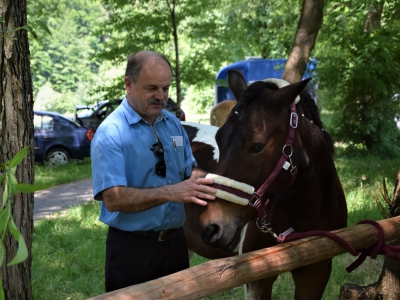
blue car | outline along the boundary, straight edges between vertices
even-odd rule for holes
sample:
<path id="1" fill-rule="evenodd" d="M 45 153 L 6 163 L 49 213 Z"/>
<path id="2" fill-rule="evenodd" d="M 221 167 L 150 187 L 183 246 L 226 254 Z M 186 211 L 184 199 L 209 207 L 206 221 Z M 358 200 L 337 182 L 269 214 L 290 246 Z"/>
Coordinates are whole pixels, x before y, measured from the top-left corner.
<path id="1" fill-rule="evenodd" d="M 35 150 L 35 161 L 40 162 L 46 161 L 52 165 L 62 165 L 68 163 L 72 159 L 81 159 L 85 157 L 90 157 L 90 146 L 93 135 L 93 130 L 86 128 L 58 113 L 45 111 L 34 111 L 34 128 Z"/>

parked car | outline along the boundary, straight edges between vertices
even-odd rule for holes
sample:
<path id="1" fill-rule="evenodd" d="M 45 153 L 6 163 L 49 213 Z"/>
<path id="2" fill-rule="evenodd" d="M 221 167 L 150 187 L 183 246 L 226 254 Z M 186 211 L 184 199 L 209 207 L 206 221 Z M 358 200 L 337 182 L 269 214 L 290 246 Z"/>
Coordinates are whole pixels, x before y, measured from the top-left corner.
<path id="1" fill-rule="evenodd" d="M 35 160 L 39 162 L 47 161 L 52 165 L 60 165 L 68 163 L 72 159 L 80 159 L 86 157 L 90 157 L 90 144 L 94 133 L 92 129 L 86 128 L 58 113 L 45 111 L 34 111 L 34 129 L 35 151 Z"/>
<path id="2" fill-rule="evenodd" d="M 96 131 L 98 127 L 105 118 L 122 102 L 122 99 L 119 99 L 110 101 L 109 100 L 101 101 L 93 105 L 79 105 L 75 106 L 75 121 L 84 126 L 92 129 Z M 165 108 L 166 109 L 175 115 L 182 121 L 185 121 L 185 114 L 172 99 L 169 98 L 167 104 Z"/>

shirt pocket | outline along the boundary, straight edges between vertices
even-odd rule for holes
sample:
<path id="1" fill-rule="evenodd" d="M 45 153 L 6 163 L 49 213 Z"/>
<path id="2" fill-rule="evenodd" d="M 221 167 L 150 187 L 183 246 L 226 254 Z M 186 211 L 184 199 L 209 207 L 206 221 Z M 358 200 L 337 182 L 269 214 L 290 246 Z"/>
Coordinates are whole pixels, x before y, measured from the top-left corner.
<path id="1" fill-rule="evenodd" d="M 173 146 L 174 151 L 184 151 L 183 142 L 183 136 L 171 136 L 171 142 Z"/>
<path id="2" fill-rule="evenodd" d="M 183 143 L 183 137 L 181 136 L 171 136 L 172 150 L 173 148 L 173 155 L 175 158 L 176 167 L 182 180 L 184 179 L 185 175 L 186 166 L 184 146 Z"/>

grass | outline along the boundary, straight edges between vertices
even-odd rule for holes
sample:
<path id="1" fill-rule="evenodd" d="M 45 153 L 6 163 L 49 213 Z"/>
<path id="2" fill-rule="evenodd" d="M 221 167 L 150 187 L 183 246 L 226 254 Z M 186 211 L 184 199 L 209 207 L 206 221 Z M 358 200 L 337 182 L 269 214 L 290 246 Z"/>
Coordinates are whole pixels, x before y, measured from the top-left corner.
<path id="1" fill-rule="evenodd" d="M 81 160 L 73 160 L 69 163 L 65 165 L 56 166 L 54 167 L 46 163 L 42 164 L 35 164 L 35 183 L 45 184 L 50 187 L 62 184 L 81 180 L 86 179 L 91 177 L 91 162 L 90 158 L 85 158 Z"/>
<path id="2" fill-rule="evenodd" d="M 94 201 L 71 208 L 65 216 L 56 215 L 51 218 L 39 220 L 35 223 L 33 249 L 32 280 L 34 299 L 51 300 L 64 299 L 79 300 L 104 293 L 104 276 L 103 271 L 105 248 L 106 226 L 98 221 L 99 202 Z M 382 160 L 376 157 L 357 154 L 349 155 L 344 148 L 338 148 L 335 161 L 345 192 L 348 204 L 349 214 L 348 225 L 353 225 L 363 219 L 381 220 L 381 216 L 372 197 L 373 192 L 377 194 L 376 182 L 382 183 L 381 172 L 385 171 L 389 191 L 393 191 L 394 183 L 399 165 L 399 158 Z M 340 286 L 345 282 L 361 285 L 366 285 L 377 281 L 382 265 L 383 258 L 379 257 L 376 261 L 368 258 L 360 267 L 350 274 L 344 270 L 356 259 L 348 253 L 334 258 L 332 275 L 325 292 L 323 299 L 329 300 L 338 298 Z M 90 163 L 85 162 L 69 166 L 67 171 L 60 169 L 47 170 L 45 166 L 35 170 L 37 175 L 44 174 L 36 180 L 45 182 L 52 177 L 68 178 L 72 181 L 80 179 L 84 176 L 90 177 Z M 280 275 L 274 287 L 273 299 L 293 299 L 293 283 L 289 273 Z M 242 286 L 204 299 L 244 299 Z M 208 261 L 197 254 L 191 262 L 192 266 Z"/>

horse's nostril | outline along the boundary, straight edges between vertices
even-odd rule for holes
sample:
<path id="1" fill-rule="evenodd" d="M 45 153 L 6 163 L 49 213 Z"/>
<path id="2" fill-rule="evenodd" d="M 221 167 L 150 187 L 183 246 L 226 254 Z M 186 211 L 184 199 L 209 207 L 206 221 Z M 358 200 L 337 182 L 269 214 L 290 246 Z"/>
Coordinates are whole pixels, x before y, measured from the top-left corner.
<path id="1" fill-rule="evenodd" d="M 220 234 L 220 227 L 219 225 L 214 223 L 215 224 L 210 224 L 204 228 L 203 232 L 202 233 L 203 239 L 208 243 L 214 243 L 218 238 Z"/>

